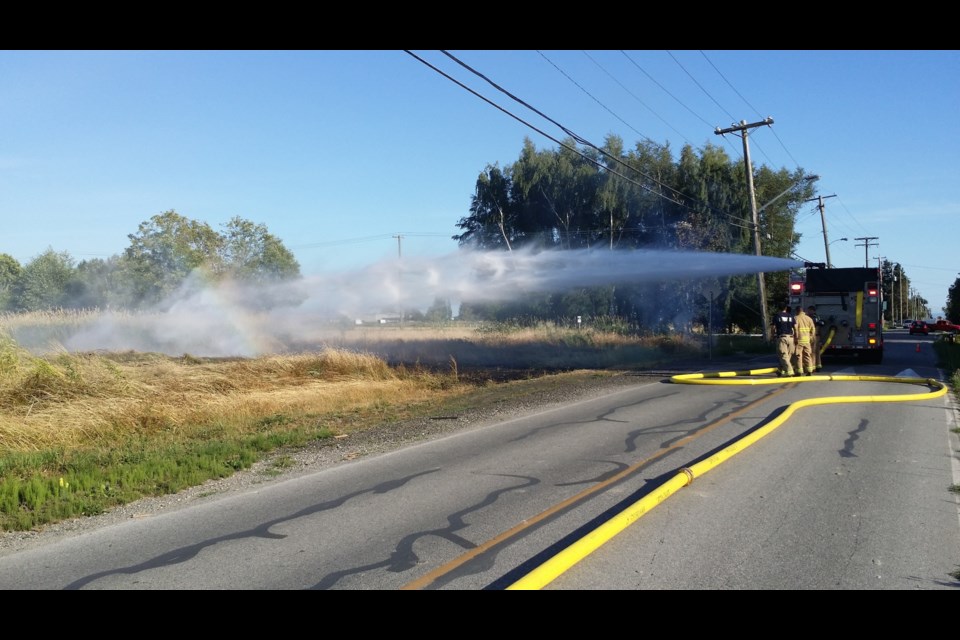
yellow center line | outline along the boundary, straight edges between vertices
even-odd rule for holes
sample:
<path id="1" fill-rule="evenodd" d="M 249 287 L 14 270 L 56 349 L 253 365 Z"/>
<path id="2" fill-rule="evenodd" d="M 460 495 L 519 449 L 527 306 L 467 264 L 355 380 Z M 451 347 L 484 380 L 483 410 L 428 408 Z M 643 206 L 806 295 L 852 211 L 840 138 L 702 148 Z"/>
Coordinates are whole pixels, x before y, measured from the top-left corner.
<path id="1" fill-rule="evenodd" d="M 746 412 L 780 394 L 793 385 L 786 385 L 705 426 L 696 432 L 684 437 L 672 445 L 659 451 L 645 459 L 632 465 L 611 477 L 580 492 L 485 542 L 421 577 L 400 587 L 401 590 L 418 590 L 426 587 L 436 580 L 489 550 L 504 541 L 555 515 L 568 507 L 601 491 L 629 476 L 650 463 L 708 433 L 718 427 L 728 423 Z"/>

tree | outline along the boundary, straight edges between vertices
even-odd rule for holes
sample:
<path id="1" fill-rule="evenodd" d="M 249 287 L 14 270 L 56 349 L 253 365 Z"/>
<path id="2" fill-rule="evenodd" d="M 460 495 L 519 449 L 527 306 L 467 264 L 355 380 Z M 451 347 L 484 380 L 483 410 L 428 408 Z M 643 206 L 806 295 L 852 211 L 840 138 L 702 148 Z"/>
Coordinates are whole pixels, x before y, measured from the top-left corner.
<path id="1" fill-rule="evenodd" d="M 616 136 L 607 136 L 602 152 L 606 170 L 601 172 L 601 182 L 598 195 L 598 218 L 602 221 L 607 248 L 612 249 L 619 247 L 629 217 L 630 193 L 630 182 L 623 177 L 624 148 L 622 140 Z"/>
<path id="2" fill-rule="evenodd" d="M 519 159 L 509 166 L 488 165 L 478 179 L 468 215 L 457 223 L 464 233 L 454 237 L 462 247 L 508 251 L 521 247 L 564 249 L 585 248 L 625 249 L 664 248 L 692 251 L 754 254 L 754 225 L 742 162 L 731 160 L 724 148 L 708 144 L 698 150 L 686 144 L 675 163 L 668 146 L 644 141 L 628 152 L 620 137 L 610 135 L 602 148 L 577 148 L 575 139 L 565 140 L 557 150 L 539 150 L 526 138 Z M 688 324 L 703 299 L 701 282 L 681 282 L 668 285 L 622 284 L 602 292 L 579 292 L 576 305 L 597 307 L 610 297 L 608 306 L 639 329 L 653 325 L 662 327 Z M 756 229 L 765 256 L 790 257 L 800 240 L 794 225 L 800 205 L 814 193 L 811 183 L 803 180 L 804 170 L 755 169 L 754 186 L 760 209 Z M 759 329 L 762 319 L 756 274 L 724 278 L 725 289 L 715 298 L 724 318 L 716 324 L 747 331 Z M 562 294 L 532 296 L 518 303 L 470 305 L 461 308 L 461 315 L 503 319 L 506 314 L 516 313 L 528 318 L 557 319 L 569 309 Z M 767 275 L 766 306 L 778 305 L 786 295 L 787 273 L 775 273 Z"/>
<path id="3" fill-rule="evenodd" d="M 886 307 L 882 313 L 882 317 L 885 322 L 892 322 L 895 318 L 895 309 L 893 305 L 895 298 L 895 287 L 898 284 L 896 276 L 895 265 L 885 258 L 880 265 L 880 272 L 882 296 Z"/>
<path id="4" fill-rule="evenodd" d="M 549 150 L 537 151 L 530 139 L 525 139 L 520 158 L 510 168 L 512 199 L 522 203 L 521 224 L 519 231 L 536 240 L 537 245 L 546 248 L 577 248 L 590 245 L 584 243 L 586 236 L 581 231 L 585 225 L 584 216 L 593 210 L 597 189 L 597 168 L 581 155 L 571 150 L 575 142 L 569 139 L 558 151 Z"/>
<path id="5" fill-rule="evenodd" d="M 960 324 L 960 277 L 958 277 L 950 287 L 948 293 L 947 304 L 944 310 L 946 318 L 949 321 L 956 324 Z"/>
<path id="6" fill-rule="evenodd" d="M 452 308 L 449 299 L 437 297 L 425 313 L 425 319 L 432 322 L 446 322 L 452 319 Z"/>
<path id="7" fill-rule="evenodd" d="M 471 198 L 470 215 L 461 219 L 456 225 L 465 231 L 452 237 L 463 247 L 485 250 L 500 248 L 512 250 L 511 238 L 516 213 L 512 205 L 510 172 L 502 170 L 496 165 L 488 165 L 478 178 L 475 187 L 475 192 Z"/>
<path id="8" fill-rule="evenodd" d="M 123 269 L 123 259 L 119 256 L 114 255 L 106 259 L 97 258 L 82 261 L 77 265 L 76 274 L 77 285 L 74 294 L 74 304 L 84 308 L 122 308 L 130 306 L 131 298 L 128 282 Z"/>
<path id="9" fill-rule="evenodd" d="M 295 306 L 305 300 L 306 294 L 291 287 L 275 287 L 270 285 L 291 281 L 300 277 L 300 267 L 293 255 L 278 238 L 269 233 L 265 225 L 257 224 L 239 217 L 233 217 L 224 227 L 223 240 L 217 262 L 221 269 L 216 279 L 246 286 L 253 286 L 257 289 L 239 297 L 236 302 L 252 309 L 267 309 L 283 306 Z"/>
<path id="10" fill-rule="evenodd" d="M 75 282 L 74 262 L 68 252 L 56 252 L 49 247 L 45 252 L 35 257 L 24 266 L 16 286 L 14 295 L 16 308 L 21 311 L 38 311 L 72 306 L 69 301 L 71 284 Z"/>
<path id="11" fill-rule="evenodd" d="M 814 189 L 812 181 L 804 180 L 806 173 L 801 167 L 791 172 L 784 169 L 775 171 L 763 165 L 756 172 L 754 183 L 757 196 L 757 206 L 761 208 L 758 215 L 762 255 L 786 258 L 791 257 L 800 240 L 800 234 L 795 231 L 795 223 L 801 206 L 813 197 Z M 766 304 L 771 315 L 775 313 L 786 300 L 789 283 L 789 272 L 782 271 L 765 274 L 765 281 L 767 297 Z"/>
<path id="12" fill-rule="evenodd" d="M 226 224 L 220 249 L 219 262 L 224 272 L 234 279 L 243 282 L 260 284 L 287 280 L 299 277 L 300 273 L 299 263 L 279 239 L 269 233 L 264 224 L 257 224 L 239 217 L 234 217 Z"/>
<path id="13" fill-rule="evenodd" d="M 627 168 L 622 171 L 632 180 L 627 184 L 627 219 L 624 224 L 625 241 L 630 247 L 659 246 L 668 246 L 673 237 L 671 227 L 668 223 L 676 213 L 674 186 L 677 180 L 677 169 L 669 145 L 659 145 L 649 140 L 636 144 L 634 149 L 623 158 Z"/>
<path id="14" fill-rule="evenodd" d="M 22 268 L 19 262 L 8 254 L 4 253 L 0 255 L 0 310 L 12 310 L 14 303 L 15 288 L 21 276 Z"/>
<path id="15" fill-rule="evenodd" d="M 171 210 L 154 216 L 148 221 L 141 223 L 136 234 L 129 235 L 132 244 L 124 252 L 125 270 L 130 280 L 133 304 L 137 306 L 153 304 L 161 301 L 181 285 L 194 270 L 203 267 L 214 277 L 222 271 L 220 256 L 224 241 L 209 225 L 188 219 Z"/>

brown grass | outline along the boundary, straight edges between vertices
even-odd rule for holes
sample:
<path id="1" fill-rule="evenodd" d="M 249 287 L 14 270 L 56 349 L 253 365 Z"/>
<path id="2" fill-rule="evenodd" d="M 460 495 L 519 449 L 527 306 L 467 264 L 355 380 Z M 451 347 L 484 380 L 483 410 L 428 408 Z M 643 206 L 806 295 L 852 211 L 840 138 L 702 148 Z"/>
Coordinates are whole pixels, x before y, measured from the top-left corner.
<path id="1" fill-rule="evenodd" d="M 266 415 L 330 415 L 372 406 L 419 402 L 455 388 L 455 382 L 442 375 L 389 367 L 381 360 L 368 354 L 329 349 L 316 353 L 231 360 L 205 360 L 145 354 L 139 357 L 84 354 L 37 358 L 22 355 L 18 365 L 0 379 L 0 450 L 36 451 L 54 448 L 75 448 L 139 434 L 158 439 L 184 437 L 187 431 L 217 426 L 223 433 L 245 429 Z"/>
<path id="2" fill-rule="evenodd" d="M 628 336 L 586 328 L 571 328 L 546 323 L 534 328 L 481 325 L 371 325 L 331 328 L 329 338 L 318 351 L 250 358 L 198 358 L 187 355 L 175 357 L 149 353 L 68 353 L 54 343 L 40 356 L 31 354 L 9 337 L 14 330 L 44 329 L 52 337 L 97 320 L 98 311 L 0 314 L 0 450 L 25 452 L 88 447 L 132 437 L 148 437 L 153 440 L 191 438 L 212 428 L 226 434 L 247 432 L 269 416 L 285 416 L 294 421 L 319 415 L 341 430 L 350 430 L 349 412 L 382 413 L 467 391 L 460 372 L 479 368 L 561 370 L 618 367 L 651 360 L 651 356 L 691 348 L 680 335 L 673 338 Z"/>

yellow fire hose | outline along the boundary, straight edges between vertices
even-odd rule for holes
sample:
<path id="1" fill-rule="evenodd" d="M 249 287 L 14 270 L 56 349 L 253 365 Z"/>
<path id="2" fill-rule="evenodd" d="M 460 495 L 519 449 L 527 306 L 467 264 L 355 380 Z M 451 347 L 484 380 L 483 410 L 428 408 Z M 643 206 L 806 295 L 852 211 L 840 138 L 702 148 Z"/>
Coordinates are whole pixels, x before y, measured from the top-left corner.
<path id="1" fill-rule="evenodd" d="M 831 344 L 833 338 L 838 328 L 834 325 L 831 326 L 827 336 L 823 343 L 820 347 L 819 351 L 821 355 L 825 352 L 826 348 Z"/>
<path id="2" fill-rule="evenodd" d="M 681 468 L 676 475 L 613 518 L 560 552 L 508 587 L 507 590 L 534 590 L 541 589 L 663 501 L 707 472 L 759 440 L 781 425 L 800 408 L 819 405 L 864 402 L 899 402 L 931 399 L 945 395 L 949 387 L 933 378 L 905 378 L 899 377 L 822 374 L 795 378 L 743 379 L 735 380 L 730 378 L 777 373 L 776 367 L 744 371 L 682 374 L 671 377 L 672 382 L 684 384 L 731 385 L 755 385 L 832 380 L 841 381 L 887 382 L 928 386 L 931 392 L 881 396 L 841 396 L 805 399 L 790 404 L 783 413 L 764 426 L 748 434 L 709 457 L 688 467 Z"/>

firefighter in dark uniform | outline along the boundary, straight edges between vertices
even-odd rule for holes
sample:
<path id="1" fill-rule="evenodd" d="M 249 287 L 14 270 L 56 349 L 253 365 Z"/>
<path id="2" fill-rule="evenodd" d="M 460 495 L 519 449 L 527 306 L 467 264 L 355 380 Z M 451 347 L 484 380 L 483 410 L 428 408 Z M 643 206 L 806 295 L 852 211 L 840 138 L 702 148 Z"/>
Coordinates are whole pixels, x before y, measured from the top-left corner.
<path id="1" fill-rule="evenodd" d="M 793 361 L 796 345 L 796 319 L 787 303 L 774 319 L 774 328 L 779 362 L 778 371 L 778 376 L 793 376 Z"/>

